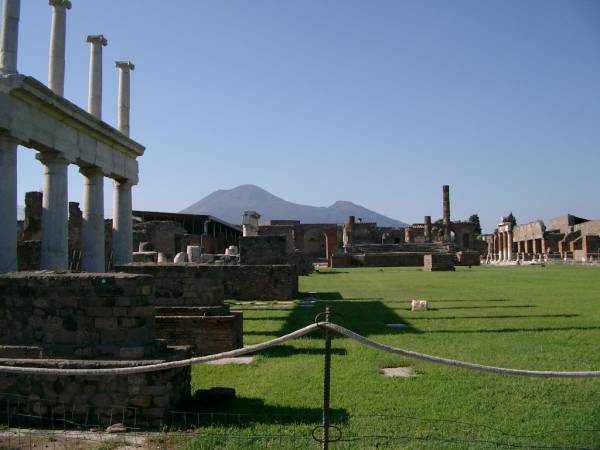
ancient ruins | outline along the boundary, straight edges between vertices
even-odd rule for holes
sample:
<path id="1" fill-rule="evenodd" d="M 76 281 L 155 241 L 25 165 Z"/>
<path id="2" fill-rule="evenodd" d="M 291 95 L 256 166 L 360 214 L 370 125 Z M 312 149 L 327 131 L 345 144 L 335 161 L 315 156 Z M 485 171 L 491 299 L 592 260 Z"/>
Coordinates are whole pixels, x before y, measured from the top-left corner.
<path id="1" fill-rule="evenodd" d="M 547 227 L 541 219 L 521 225 L 514 225 L 504 216 L 493 234 L 482 236 L 488 246 L 485 256 L 486 263 L 503 264 L 526 263 L 538 263 L 559 260 L 582 262 L 584 263 L 598 261 L 600 256 L 600 220 L 590 220 L 570 215 L 564 215 L 551 220 Z"/>

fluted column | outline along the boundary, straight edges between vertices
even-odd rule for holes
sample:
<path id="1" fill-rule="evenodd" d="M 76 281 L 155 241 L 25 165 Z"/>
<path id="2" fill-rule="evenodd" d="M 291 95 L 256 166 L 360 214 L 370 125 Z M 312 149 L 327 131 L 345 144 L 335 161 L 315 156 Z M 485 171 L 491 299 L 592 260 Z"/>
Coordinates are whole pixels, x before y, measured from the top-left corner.
<path id="1" fill-rule="evenodd" d="M 103 35 L 91 35 L 87 37 L 87 42 L 91 44 L 90 49 L 89 78 L 88 112 L 100 120 L 102 115 L 102 48 L 107 45 L 107 41 Z"/>
<path id="2" fill-rule="evenodd" d="M 44 165 L 44 177 L 42 223 L 41 262 L 41 269 L 64 271 L 68 269 L 68 170 L 69 161 L 56 154 L 45 153 L 37 155 L 37 159 Z"/>
<path id="3" fill-rule="evenodd" d="M 18 36 L 19 32 L 20 4 L 20 0 L 4 0 L 3 4 L 2 19 L 2 28 L 0 32 L 0 74 L 8 75 L 17 73 Z"/>
<path id="4" fill-rule="evenodd" d="M 7 137 L 0 137 L 0 273 L 17 271 L 17 142 Z"/>
<path id="5" fill-rule="evenodd" d="M 84 176 L 83 195 L 81 257 L 81 267 L 83 271 L 92 272 L 105 272 L 105 239 L 104 216 L 104 192 L 103 188 L 104 176 L 100 169 L 91 167 L 93 168 L 81 168 L 80 173 Z"/>
<path id="6" fill-rule="evenodd" d="M 505 239 L 506 241 L 505 237 L 504 232 L 499 232 L 500 240 L 500 256 L 499 261 L 503 262 L 505 259 L 505 244 L 506 246 Z"/>
<path id="7" fill-rule="evenodd" d="M 115 266 L 126 264 L 132 262 L 133 243 L 132 242 L 132 187 L 130 183 L 115 181 L 114 186 L 114 198 L 113 207 L 114 211 L 113 224 L 113 236 L 112 240 L 113 264 Z"/>
<path id="8" fill-rule="evenodd" d="M 65 60 L 66 22 L 66 11 L 72 7 L 70 0 L 49 0 L 49 5 L 52 6 L 52 19 L 50 40 L 49 61 L 48 87 L 57 95 L 64 96 Z"/>
<path id="9" fill-rule="evenodd" d="M 134 64 L 129 61 L 117 61 L 116 66 L 119 70 L 118 108 L 117 127 L 121 132 L 127 136 L 130 136 L 130 72 L 135 69 Z"/>
<path id="10" fill-rule="evenodd" d="M 508 261 L 512 261 L 513 253 L 513 239 L 512 230 L 510 230 L 506 232 L 507 236 L 507 259 Z"/>

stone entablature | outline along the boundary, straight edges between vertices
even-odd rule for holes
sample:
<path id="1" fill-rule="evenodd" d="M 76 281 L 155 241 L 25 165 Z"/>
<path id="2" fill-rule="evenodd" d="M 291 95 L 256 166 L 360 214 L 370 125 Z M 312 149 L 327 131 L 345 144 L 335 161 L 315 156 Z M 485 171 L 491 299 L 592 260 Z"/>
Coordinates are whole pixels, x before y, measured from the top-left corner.
<path id="1" fill-rule="evenodd" d="M 106 123 L 94 117 L 68 100 L 56 94 L 34 78 L 21 75 L 0 76 L 0 134 L 13 137 L 21 145 L 35 149 L 43 153 L 50 152 L 71 163 L 83 166 L 92 166 L 101 170 L 104 176 L 136 185 L 138 181 L 138 165 L 136 158 L 144 154 L 145 148 Z"/>

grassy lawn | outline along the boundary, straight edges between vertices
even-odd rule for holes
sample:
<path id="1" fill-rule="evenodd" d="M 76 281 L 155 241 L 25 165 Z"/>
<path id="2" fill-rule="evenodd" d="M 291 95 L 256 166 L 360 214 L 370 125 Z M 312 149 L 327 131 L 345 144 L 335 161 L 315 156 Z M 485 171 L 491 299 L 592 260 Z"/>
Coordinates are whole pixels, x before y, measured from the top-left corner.
<path id="1" fill-rule="evenodd" d="M 395 346 L 451 358 L 505 367 L 541 370 L 600 370 L 600 268 L 564 266 L 532 267 L 493 268 L 489 267 L 460 268 L 454 273 L 428 273 L 416 268 L 338 269 L 300 278 L 301 298 L 313 294 L 319 301 L 312 309 L 288 304 L 231 305 L 233 309 L 244 310 L 245 344 L 263 342 L 312 323 L 316 314 L 329 304 L 337 315 L 333 321 L 369 338 Z M 521 378 L 480 373 L 415 361 L 370 349 L 348 339 L 338 338 L 333 341 L 331 404 L 335 422 L 346 440 L 330 448 L 496 448 L 500 444 L 520 446 L 579 447 L 600 448 L 600 379 L 570 380 Z M 213 416 L 213 426 L 200 428 L 199 437 L 188 442 L 189 448 L 319 448 L 319 444 L 306 438 L 320 421 L 323 368 L 323 342 L 320 332 L 259 354 L 250 366 L 195 366 L 193 372 L 193 389 L 225 385 L 237 389 L 237 398 L 221 405 L 206 405 L 206 411 L 233 413 L 229 416 Z M 417 375 L 411 378 L 384 378 L 380 373 L 381 367 L 411 367 Z M 429 300 L 432 311 L 410 312 L 409 301 L 416 298 Z M 275 436 L 252 441 L 238 438 L 201 437 L 221 434 Z M 388 329 L 389 322 L 407 324 L 404 330 Z"/>

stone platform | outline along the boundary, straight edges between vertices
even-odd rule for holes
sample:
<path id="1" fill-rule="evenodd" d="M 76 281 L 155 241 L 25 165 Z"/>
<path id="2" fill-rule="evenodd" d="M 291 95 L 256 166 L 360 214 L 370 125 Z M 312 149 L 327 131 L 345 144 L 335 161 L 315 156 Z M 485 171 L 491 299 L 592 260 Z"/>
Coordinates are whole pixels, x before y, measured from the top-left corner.
<path id="1" fill-rule="evenodd" d="M 154 281 L 151 276 L 122 274 L 31 272 L 20 272 L 0 276 L 0 364 L 27 367 L 82 368 L 103 368 L 126 367 L 184 359 L 189 355 L 189 347 L 169 347 L 162 341 L 156 339 L 154 297 Z M 61 408 L 78 409 L 108 422 L 116 408 L 124 412 L 123 420 L 130 419 L 140 426 L 159 426 L 167 422 L 170 412 L 190 397 L 190 367 L 137 375 L 95 376 L 64 376 L 0 374 L 0 398 L 4 395 L 19 396 L 22 400 L 15 407 L 23 414 L 60 414 Z"/>

